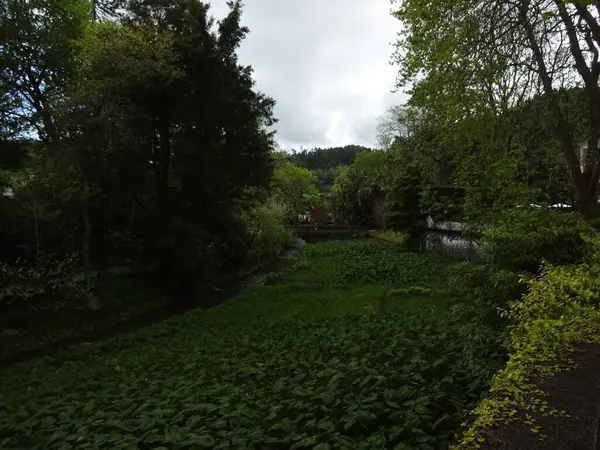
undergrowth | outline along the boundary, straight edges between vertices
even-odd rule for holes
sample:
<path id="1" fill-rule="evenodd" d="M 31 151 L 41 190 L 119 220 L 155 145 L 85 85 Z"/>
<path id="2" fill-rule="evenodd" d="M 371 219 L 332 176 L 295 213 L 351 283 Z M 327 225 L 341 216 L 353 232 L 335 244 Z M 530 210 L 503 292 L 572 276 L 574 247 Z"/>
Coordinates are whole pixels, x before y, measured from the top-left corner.
<path id="1" fill-rule="evenodd" d="M 600 343 L 600 311 L 597 306 L 600 301 L 600 256 L 598 252 L 598 242 L 591 242 L 592 256 L 585 263 L 563 267 L 544 264 L 539 276 L 528 281 L 528 293 L 522 298 L 511 301 L 503 315 L 512 322 L 507 346 L 509 357 L 506 366 L 493 377 L 489 395 L 474 411 L 475 420 L 465 431 L 460 442 L 453 448 L 457 450 L 477 450 L 485 440 L 482 436 L 483 431 L 522 415 L 531 417 L 534 412 L 544 415 L 561 413 L 545 400 L 544 396 L 532 380 L 540 376 L 550 376 L 563 368 L 556 364 L 557 358 L 565 354 L 576 346 L 588 343 Z M 530 430 L 544 438 L 544 430 L 530 419 L 528 423 Z"/>
<path id="2" fill-rule="evenodd" d="M 245 449 L 443 449 L 453 440 L 461 423 L 489 389 L 489 380 L 504 362 L 499 333 L 478 320 L 478 314 L 469 307 L 470 302 L 447 289 L 449 263 L 437 258 L 406 254 L 385 246 L 348 241 L 309 245 L 296 268 L 269 286 L 252 288 L 213 310 L 192 312 L 138 332 L 89 347 L 87 351 L 75 351 L 4 370 L 0 387 L 0 448 L 55 449 L 159 449 L 220 448 Z M 380 307 L 382 297 L 389 303 L 384 315 Z"/>

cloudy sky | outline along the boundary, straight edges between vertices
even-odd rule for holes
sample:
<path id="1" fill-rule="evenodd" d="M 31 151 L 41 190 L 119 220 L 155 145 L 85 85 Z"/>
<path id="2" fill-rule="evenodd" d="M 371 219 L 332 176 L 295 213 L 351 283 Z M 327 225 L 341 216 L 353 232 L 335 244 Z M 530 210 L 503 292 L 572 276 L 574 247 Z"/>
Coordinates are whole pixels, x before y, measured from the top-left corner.
<path id="1" fill-rule="evenodd" d="M 406 97 L 400 93 L 392 94 L 398 67 L 389 65 L 393 42 L 399 29 L 399 22 L 390 15 L 390 0 L 244 0 L 243 24 L 250 28 L 250 33 L 239 50 L 240 62 L 253 66 L 258 89 L 276 100 L 275 116 L 280 120 L 276 126 L 278 142 L 284 149 L 341 146 L 349 144 L 375 146 L 377 118 L 391 105 L 402 103 Z M 227 11 L 226 0 L 210 0 L 213 15 L 219 20 Z"/>

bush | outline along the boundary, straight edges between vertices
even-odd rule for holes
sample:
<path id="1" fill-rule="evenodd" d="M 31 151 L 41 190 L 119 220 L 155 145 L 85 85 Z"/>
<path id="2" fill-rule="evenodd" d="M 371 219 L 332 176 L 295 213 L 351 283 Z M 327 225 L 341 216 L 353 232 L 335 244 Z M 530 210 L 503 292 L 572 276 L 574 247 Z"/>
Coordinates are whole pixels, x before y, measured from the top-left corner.
<path id="1" fill-rule="evenodd" d="M 588 225 L 596 230 L 600 230 L 600 217 L 595 217 L 597 218 L 588 219 L 587 224 L 588 222 Z"/>
<path id="2" fill-rule="evenodd" d="M 580 262 L 586 257 L 587 240 L 594 232 L 580 217 L 573 214 L 563 213 L 541 208 L 535 209 L 518 208 L 506 212 L 500 222 L 494 227 L 483 232 L 481 249 L 483 253 L 491 256 L 495 264 L 505 269 L 538 273 L 542 260 L 557 265 L 566 265 Z"/>
<path id="3" fill-rule="evenodd" d="M 489 264 L 479 264 L 471 262 L 462 262 L 449 267 L 449 288 L 457 297 L 471 299 L 462 306 L 461 314 L 469 314 L 478 316 L 480 320 L 491 325 L 504 325 L 499 312 L 505 308 L 509 301 L 521 298 L 526 290 L 526 286 L 517 273 L 501 269 Z"/>
<path id="4" fill-rule="evenodd" d="M 284 224 L 286 218 L 287 210 L 285 205 L 271 197 L 268 201 L 250 210 L 243 215 L 242 219 L 246 226 L 248 235 L 250 236 L 250 245 L 243 266 L 246 267 L 253 267 L 257 265 L 268 261 L 278 256 L 284 248 L 292 242 L 293 234 Z"/>
<path id="5" fill-rule="evenodd" d="M 31 266 L 10 265 L 5 263 L 0 263 L 0 291 L 2 295 L 0 303 L 3 307 L 13 307 L 30 311 L 51 311 L 56 312 L 74 304 L 82 307 L 91 295 L 88 283 L 83 279 L 76 276 L 75 270 L 78 260 L 77 255 L 71 255 L 63 259 L 54 259 L 50 257 L 41 257 Z"/>
<path id="6" fill-rule="evenodd" d="M 550 405 L 545 394 L 534 381 L 541 376 L 549 376 L 562 369 L 556 362 L 557 357 L 579 345 L 600 342 L 600 311 L 598 307 L 600 296 L 600 254 L 593 253 L 589 262 L 577 265 L 563 266 L 543 265 L 540 275 L 528 281 L 528 293 L 521 298 L 509 302 L 505 315 L 512 323 L 507 343 L 509 359 L 505 367 L 497 373 L 492 381 L 489 398 L 483 400 L 474 411 L 475 419 L 473 425 L 464 432 L 456 450 L 473 450 L 479 448 L 484 436 L 483 431 L 513 417 L 518 410 L 521 417 L 534 413 L 550 414 L 555 405 Z M 537 434 L 547 431 L 530 422 L 530 429 Z M 593 247 L 599 248 L 599 242 L 595 242 Z"/>
<path id="7" fill-rule="evenodd" d="M 449 274 L 449 280 L 450 288 L 455 292 L 466 294 L 470 297 L 476 298 L 496 307 L 504 307 L 507 301 L 519 298 L 525 293 L 525 286 L 520 280 L 521 277 L 516 273 L 511 271 L 501 269 L 489 264 L 481 264 L 470 262 L 460 262 L 450 267 Z"/>

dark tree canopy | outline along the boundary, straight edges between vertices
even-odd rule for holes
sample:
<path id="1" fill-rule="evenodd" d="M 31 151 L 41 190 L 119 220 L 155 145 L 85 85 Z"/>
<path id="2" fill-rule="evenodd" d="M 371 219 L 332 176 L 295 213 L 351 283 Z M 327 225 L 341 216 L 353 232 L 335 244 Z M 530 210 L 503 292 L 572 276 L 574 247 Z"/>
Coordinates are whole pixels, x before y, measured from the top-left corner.
<path id="1" fill-rule="evenodd" d="M 325 170 L 340 166 L 348 166 L 352 164 L 355 158 L 358 153 L 372 151 L 371 149 L 357 145 L 348 145 L 343 147 L 321 148 L 316 148 L 309 150 L 302 150 L 300 151 L 292 150 L 290 156 L 291 160 L 297 164 L 310 170 Z"/>
<path id="2" fill-rule="evenodd" d="M 2 169 L 27 170 L 30 175 L 9 181 L 15 196 L 10 202 L 21 224 L 11 245 L 25 259 L 49 252 L 60 254 L 79 253 L 84 267 L 116 263 L 127 259 L 157 269 L 167 282 L 183 288 L 193 281 L 209 281 L 235 270 L 244 256 L 248 237 L 242 218 L 245 210 L 264 198 L 272 176 L 273 122 L 273 100 L 255 90 L 252 68 L 239 64 L 236 51 L 249 30 L 241 24 L 241 2 L 229 2 L 229 13 L 216 24 L 207 3 L 196 0 L 145 0 L 111 1 L 61 0 L 41 1 L 9 0 L 0 12 L 0 34 L 4 39 L 0 51 L 0 144 Z M 22 137 L 32 135 L 40 140 L 36 155 L 23 169 Z"/>

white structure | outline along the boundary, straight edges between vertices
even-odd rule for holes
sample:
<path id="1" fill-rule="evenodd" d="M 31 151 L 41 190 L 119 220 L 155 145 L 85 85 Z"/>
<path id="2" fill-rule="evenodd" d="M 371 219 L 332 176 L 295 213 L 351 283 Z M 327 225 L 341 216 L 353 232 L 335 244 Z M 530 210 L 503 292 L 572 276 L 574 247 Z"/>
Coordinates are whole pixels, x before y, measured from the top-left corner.
<path id="1" fill-rule="evenodd" d="M 588 142 L 586 141 L 581 144 L 580 143 L 579 156 L 580 168 L 582 172 L 585 170 L 586 162 L 587 164 L 589 154 L 588 147 Z M 600 140 L 599 138 L 598 145 L 600 149 Z"/>

